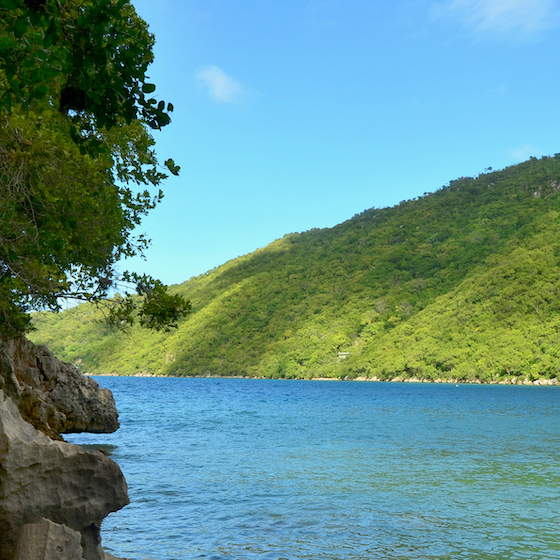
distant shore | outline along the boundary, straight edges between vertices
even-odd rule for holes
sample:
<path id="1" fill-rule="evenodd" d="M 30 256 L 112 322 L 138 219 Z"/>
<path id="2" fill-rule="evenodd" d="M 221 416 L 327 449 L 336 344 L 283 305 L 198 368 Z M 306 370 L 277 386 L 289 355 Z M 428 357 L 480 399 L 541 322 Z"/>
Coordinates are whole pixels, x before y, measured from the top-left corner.
<path id="1" fill-rule="evenodd" d="M 517 377 L 513 377 L 497 381 L 490 382 L 478 380 L 470 381 L 447 379 L 423 379 L 414 377 L 408 378 L 403 378 L 397 377 L 390 379 L 380 379 L 376 377 L 367 378 L 361 377 L 349 378 L 315 377 L 316 378 L 293 378 L 286 380 L 306 381 L 348 381 L 371 382 L 397 382 L 418 383 L 459 384 L 517 385 L 532 386 L 555 386 L 560 385 L 559 378 L 530 380 L 526 378 Z M 88 372 L 83 374 L 88 376 L 111 377 L 176 378 L 221 379 L 272 379 L 281 380 L 286 378 L 270 378 L 251 376 L 237 376 L 233 375 L 225 376 L 216 375 L 194 376 L 169 376 L 153 374 L 145 372 L 138 373 L 131 375 L 120 375 L 116 373 L 90 373 Z"/>

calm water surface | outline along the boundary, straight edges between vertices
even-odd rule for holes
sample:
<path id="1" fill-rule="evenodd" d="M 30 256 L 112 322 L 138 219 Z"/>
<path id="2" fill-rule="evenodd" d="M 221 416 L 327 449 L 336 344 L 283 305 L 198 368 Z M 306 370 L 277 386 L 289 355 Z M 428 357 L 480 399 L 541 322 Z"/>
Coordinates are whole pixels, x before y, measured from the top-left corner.
<path id="1" fill-rule="evenodd" d="M 560 387 L 537 387 L 261 380 L 120 378 L 96 378 L 114 392 L 122 427 L 113 435 L 84 434 L 66 437 L 70 442 L 107 446 L 127 477 L 132 504 L 107 518 L 103 524 L 104 546 L 115 555 L 129 558 L 235 560 L 323 559 L 328 560 L 388 559 L 560 560 Z"/>

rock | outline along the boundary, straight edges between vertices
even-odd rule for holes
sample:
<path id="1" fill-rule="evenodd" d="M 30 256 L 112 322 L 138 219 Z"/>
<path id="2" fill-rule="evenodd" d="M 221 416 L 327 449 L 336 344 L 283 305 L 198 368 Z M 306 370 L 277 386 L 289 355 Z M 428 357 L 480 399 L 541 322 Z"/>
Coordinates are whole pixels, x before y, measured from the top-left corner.
<path id="1" fill-rule="evenodd" d="M 0 343 L 0 387 L 16 404 L 25 420 L 53 439 L 62 439 L 60 433 L 92 432 L 97 433 L 111 433 L 118 429 L 118 415 L 112 394 L 109 390 L 99 387 L 96 381 L 81 374 L 76 367 L 58 360 L 45 346 L 38 346 L 23 337 Z"/>
<path id="2" fill-rule="evenodd" d="M 38 523 L 43 517 L 80 532 L 83 557 L 87 560 L 103 560 L 104 553 L 101 547 L 100 526 L 103 518 L 129 503 L 126 482 L 118 465 L 99 451 L 89 452 L 82 447 L 51 439 L 25 421 L 13 401 L 0 390 L 0 560 L 13 560 L 14 551 L 19 534 L 24 525 Z"/>
<path id="3" fill-rule="evenodd" d="M 23 525 L 16 546 L 13 560 L 82 560 L 81 534 L 64 525 L 57 524 L 43 517 L 39 522 Z"/>

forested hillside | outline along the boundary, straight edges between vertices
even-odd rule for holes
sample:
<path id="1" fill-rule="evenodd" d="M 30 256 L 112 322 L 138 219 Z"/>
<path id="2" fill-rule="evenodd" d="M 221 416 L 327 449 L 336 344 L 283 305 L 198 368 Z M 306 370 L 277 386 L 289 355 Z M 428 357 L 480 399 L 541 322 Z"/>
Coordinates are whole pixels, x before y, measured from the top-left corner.
<path id="1" fill-rule="evenodd" d="M 557 377 L 560 366 L 560 155 L 527 161 L 507 169 L 456 180 L 440 190 L 390 208 L 368 210 L 333 228 L 287 235 L 265 247 L 169 289 L 191 300 L 194 312 L 169 332 L 152 333 L 136 327 L 116 333 L 100 321 L 101 313 L 87 303 L 58 314 L 36 313 L 34 341 L 46 344 L 61 358 L 79 365 L 86 372 L 129 374 L 142 372 L 166 375 L 231 375 L 277 377 L 376 377 L 380 379 L 407 377 L 489 381 L 515 377 L 532 379 Z"/>

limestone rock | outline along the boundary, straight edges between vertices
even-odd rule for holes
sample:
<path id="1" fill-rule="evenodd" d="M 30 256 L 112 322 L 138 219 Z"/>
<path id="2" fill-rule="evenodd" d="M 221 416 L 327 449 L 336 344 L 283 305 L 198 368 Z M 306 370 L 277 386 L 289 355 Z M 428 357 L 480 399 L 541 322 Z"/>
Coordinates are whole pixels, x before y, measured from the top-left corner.
<path id="1" fill-rule="evenodd" d="M 112 394 L 108 389 L 100 388 L 96 381 L 83 375 L 73 366 L 58 360 L 45 346 L 38 346 L 22 337 L 0 343 L 0 388 L 15 402 L 24 418 L 39 430 L 55 439 L 62 439 L 59 434 L 81 432 L 110 433 L 119 428 L 118 415 Z"/>
<path id="2" fill-rule="evenodd" d="M 39 522 L 25 525 L 21 529 L 15 550 L 13 560 L 82 560 L 81 534 L 64 525 L 57 524 L 43 517 Z"/>
<path id="3" fill-rule="evenodd" d="M 102 519 L 110 513 L 118 510 L 128 503 L 127 486 L 121 471 L 117 464 L 99 451 L 89 452 L 82 447 L 51 439 L 40 432 L 23 419 L 15 403 L 0 390 L 0 560 L 13 560 L 14 549 L 21 529 L 24 525 L 39 522 L 43 517 L 81 533 L 82 556 L 87 560 L 103 560 L 104 556 L 100 541 L 100 527 Z"/>

